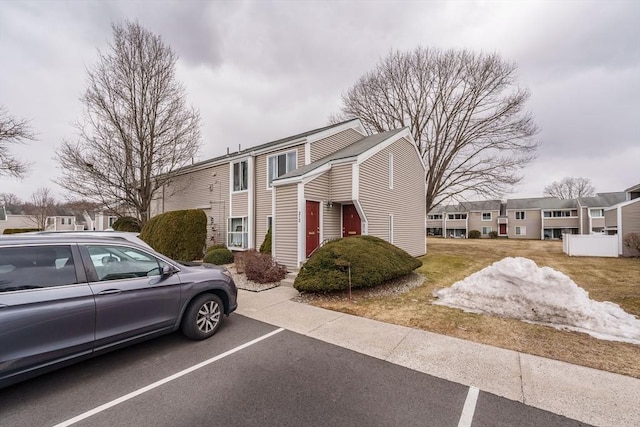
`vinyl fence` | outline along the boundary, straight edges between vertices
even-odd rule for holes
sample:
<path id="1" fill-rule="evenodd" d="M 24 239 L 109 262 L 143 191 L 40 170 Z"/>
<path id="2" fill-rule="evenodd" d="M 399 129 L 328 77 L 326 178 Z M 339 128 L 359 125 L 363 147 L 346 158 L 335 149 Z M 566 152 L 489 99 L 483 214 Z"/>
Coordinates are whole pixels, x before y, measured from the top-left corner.
<path id="1" fill-rule="evenodd" d="M 586 256 L 609 257 L 618 257 L 618 235 L 583 235 L 563 234 L 563 252 L 571 256 Z"/>

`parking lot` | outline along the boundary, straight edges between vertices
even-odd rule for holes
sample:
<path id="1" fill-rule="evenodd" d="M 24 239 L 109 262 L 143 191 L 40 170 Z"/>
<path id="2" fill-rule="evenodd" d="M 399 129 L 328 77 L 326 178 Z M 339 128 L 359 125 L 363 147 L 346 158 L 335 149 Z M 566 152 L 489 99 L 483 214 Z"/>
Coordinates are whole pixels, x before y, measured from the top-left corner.
<path id="1" fill-rule="evenodd" d="M 131 426 L 227 425 L 232 426 L 276 425 L 281 426 L 317 425 L 418 426 L 450 426 L 465 425 L 482 426 L 515 425 L 528 426 L 585 425 L 572 420 L 487 393 L 428 375 L 239 315 L 234 313 L 213 339 L 197 342 L 190 341 L 176 333 L 104 355 L 13 386 L 0 391 L 0 426 L 50 426 L 54 425 Z"/>

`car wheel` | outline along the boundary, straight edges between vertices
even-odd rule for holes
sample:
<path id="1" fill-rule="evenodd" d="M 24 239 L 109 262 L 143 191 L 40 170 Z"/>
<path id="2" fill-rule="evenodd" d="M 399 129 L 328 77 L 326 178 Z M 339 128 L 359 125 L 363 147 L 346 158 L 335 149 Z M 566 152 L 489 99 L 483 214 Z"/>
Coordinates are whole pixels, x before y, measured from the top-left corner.
<path id="1" fill-rule="evenodd" d="M 211 294 L 203 294 L 191 302 L 184 315 L 181 327 L 183 334 L 190 339 L 199 340 L 205 339 L 213 335 L 218 329 L 223 321 L 224 311 L 224 307 L 222 301 L 218 296 Z"/>

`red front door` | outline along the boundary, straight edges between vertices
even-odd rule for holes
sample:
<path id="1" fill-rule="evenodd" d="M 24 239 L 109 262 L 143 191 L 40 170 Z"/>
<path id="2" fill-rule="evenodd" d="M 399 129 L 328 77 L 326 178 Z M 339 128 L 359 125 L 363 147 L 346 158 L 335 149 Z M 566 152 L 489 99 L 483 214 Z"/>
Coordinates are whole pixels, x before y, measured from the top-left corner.
<path id="1" fill-rule="evenodd" d="M 507 233 L 507 228 L 506 224 L 500 224 L 499 227 L 499 234 L 502 235 L 506 235 Z"/>
<path id="2" fill-rule="evenodd" d="M 347 205 L 343 205 L 343 237 L 355 236 L 361 234 L 361 220 L 357 211 L 354 204 Z"/>
<path id="3" fill-rule="evenodd" d="M 312 251 L 318 247 L 319 243 L 319 228 L 320 224 L 319 215 L 319 202 L 306 201 L 306 256 L 308 258 Z"/>

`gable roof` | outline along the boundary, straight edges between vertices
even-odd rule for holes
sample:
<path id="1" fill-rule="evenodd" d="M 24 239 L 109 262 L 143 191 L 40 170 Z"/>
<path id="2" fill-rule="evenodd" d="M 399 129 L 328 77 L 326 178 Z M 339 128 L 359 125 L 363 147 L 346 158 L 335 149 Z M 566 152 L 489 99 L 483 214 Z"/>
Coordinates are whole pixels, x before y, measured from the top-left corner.
<path id="1" fill-rule="evenodd" d="M 402 128 L 371 135 L 363 138 L 335 152 L 307 165 L 304 165 L 286 174 L 274 179 L 274 182 L 291 178 L 300 177 L 312 171 L 330 163 L 340 160 L 354 159 L 392 136 L 402 131 L 407 128 Z"/>
<path id="2" fill-rule="evenodd" d="M 589 207 L 608 207 L 617 204 L 626 200 L 626 196 L 625 192 L 613 192 L 609 193 L 597 193 L 597 195 L 593 197 L 584 197 L 578 198 L 578 202 L 580 206 Z"/>
<path id="3" fill-rule="evenodd" d="M 234 153 L 227 154 L 202 161 L 183 167 L 173 172 L 179 175 L 197 170 L 202 169 L 222 163 L 226 163 L 235 159 L 239 159 L 248 156 L 257 151 L 267 151 L 270 149 L 276 150 L 283 145 L 296 142 L 303 143 L 305 138 L 350 124 L 348 127 L 359 127 L 363 129 L 359 118 L 353 118 L 348 120 L 297 134 L 244 149 Z"/>
<path id="4" fill-rule="evenodd" d="M 437 213 L 462 213 L 466 212 L 489 211 L 501 211 L 502 200 L 484 200 L 482 201 L 467 201 L 452 205 L 440 205 L 431 210 L 428 214 Z"/>
<path id="5" fill-rule="evenodd" d="M 516 209 L 568 209 L 577 207 L 577 203 L 576 199 L 561 199 L 553 197 L 543 197 L 541 198 L 508 199 L 506 207 L 507 210 Z"/>

